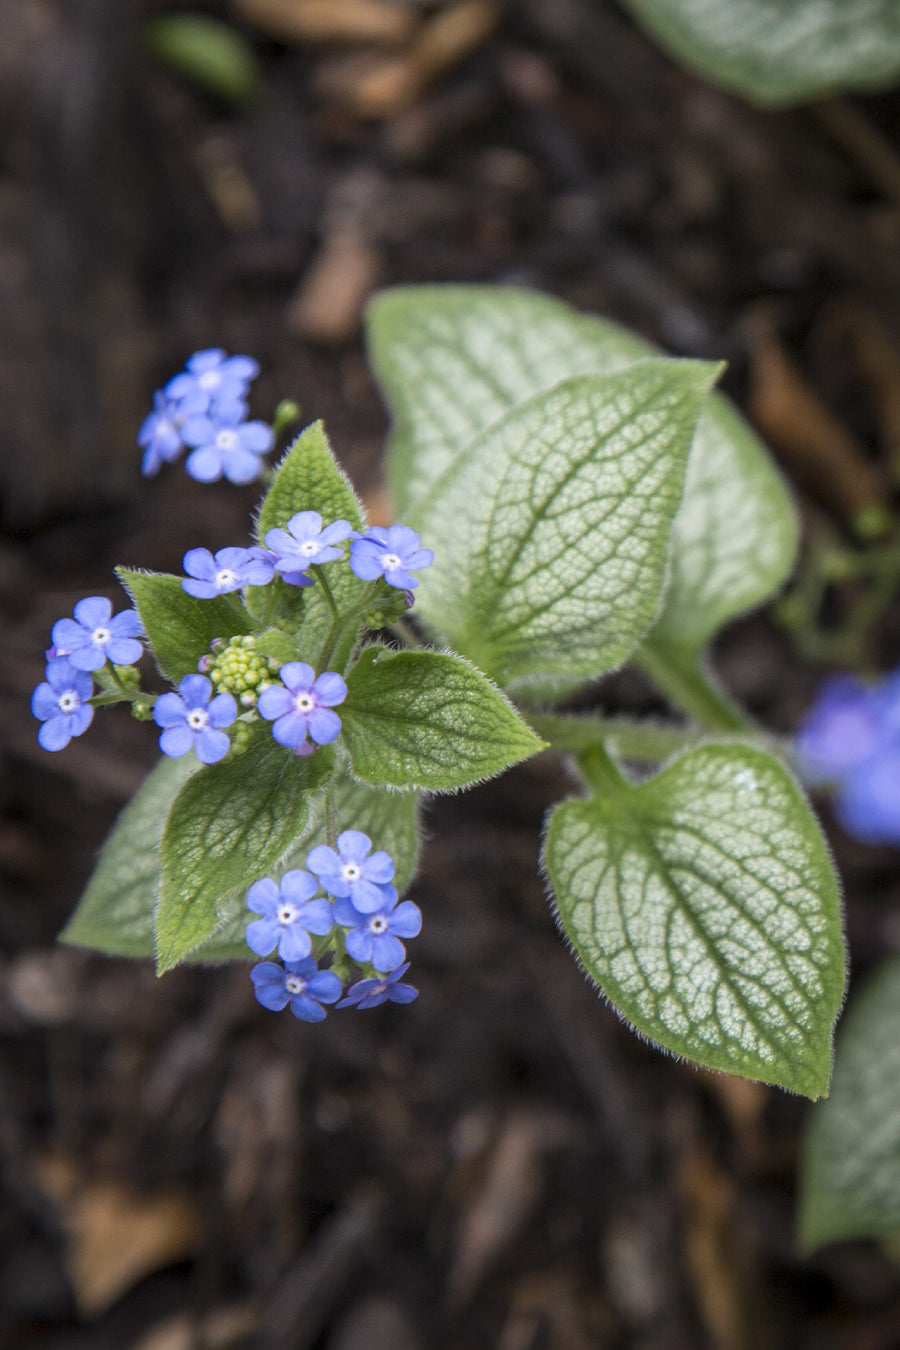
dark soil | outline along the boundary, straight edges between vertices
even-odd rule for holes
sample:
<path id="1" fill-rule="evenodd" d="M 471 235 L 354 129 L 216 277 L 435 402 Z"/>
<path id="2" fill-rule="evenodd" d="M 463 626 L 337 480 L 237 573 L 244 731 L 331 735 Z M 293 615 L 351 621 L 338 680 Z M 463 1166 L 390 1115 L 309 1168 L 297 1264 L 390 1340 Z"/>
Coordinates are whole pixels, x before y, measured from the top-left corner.
<path id="1" fill-rule="evenodd" d="M 336 451 L 365 494 L 377 494 L 386 419 L 362 352 L 359 305 L 374 284 L 456 280 L 532 285 L 623 322 L 674 352 L 729 359 L 726 389 L 746 402 L 760 322 L 778 334 L 798 372 L 878 469 L 879 408 L 835 334 L 835 307 L 852 301 L 900 341 L 900 204 L 866 158 L 850 152 L 817 110 L 761 114 L 675 70 L 607 0 L 509 0 L 493 33 L 390 116 L 360 118 L 338 80 L 340 54 L 247 31 L 263 67 L 264 94 L 250 111 L 227 108 L 157 64 L 138 40 L 150 0 L 7 0 L 0 63 L 0 182 L 3 411 L 0 690 L 4 759 L 0 837 L 0 1148 L 5 1203 L 0 1212 L 0 1346 L 5 1350 L 481 1350 L 890 1350 L 900 1344 L 900 1272 L 873 1244 L 843 1244 L 802 1260 L 793 1241 L 795 1168 L 809 1105 L 786 1094 L 690 1070 L 637 1041 L 583 980 L 556 933 L 535 864 L 543 811 L 571 787 L 560 764 L 540 761 L 463 797 L 433 802 L 416 896 L 427 918 L 415 955 L 419 1002 L 308 1027 L 257 1007 L 244 968 L 182 969 L 157 982 L 151 968 L 54 946 L 111 820 L 156 757 L 155 736 L 116 710 L 59 756 L 39 751 L 27 707 L 52 622 L 84 595 L 112 591 L 115 562 L 176 571 L 185 548 L 239 542 L 256 497 L 251 489 L 193 484 L 178 465 L 151 482 L 140 479 L 134 436 L 155 389 L 194 349 L 214 344 L 258 357 L 257 416 L 288 395 L 326 423 Z M 765 615 L 735 625 L 716 652 L 720 675 L 767 726 L 790 731 L 822 676 Z M 897 946 L 898 857 L 834 838 L 845 878 L 854 974 Z M 807 462 L 796 474 L 805 516 L 844 528 L 830 467 Z M 852 110 L 888 137 L 896 130 L 900 97 L 854 99 Z M 604 695 L 605 705 L 660 710 L 649 689 L 620 676 Z M 876 632 L 872 658 L 891 664 L 895 617 Z"/>

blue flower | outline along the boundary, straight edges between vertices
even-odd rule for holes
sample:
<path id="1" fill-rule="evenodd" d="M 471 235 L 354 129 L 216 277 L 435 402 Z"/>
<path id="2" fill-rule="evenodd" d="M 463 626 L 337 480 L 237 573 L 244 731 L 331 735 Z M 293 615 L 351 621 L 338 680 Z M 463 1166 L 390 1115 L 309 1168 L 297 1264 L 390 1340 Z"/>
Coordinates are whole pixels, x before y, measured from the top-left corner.
<path id="1" fill-rule="evenodd" d="M 243 411 L 229 409 L 214 416 L 210 413 L 188 417 L 182 429 L 182 438 L 186 445 L 195 447 L 185 462 L 187 471 L 197 482 L 214 482 L 223 476 L 235 484 L 249 483 L 258 477 L 262 468 L 261 456 L 268 453 L 274 443 L 272 428 L 262 421 L 242 421 Z"/>
<path id="2" fill-rule="evenodd" d="M 57 751 L 63 749 L 73 737 L 80 736 L 90 726 L 94 712 L 93 706 L 89 703 L 93 690 L 93 681 L 88 673 L 76 668 L 64 656 L 58 656 L 48 662 L 45 681 L 36 687 L 31 697 L 31 712 L 43 723 L 38 732 L 38 743 L 47 751 Z"/>
<path id="3" fill-rule="evenodd" d="M 900 845 L 900 738 L 896 737 L 877 748 L 866 760 L 854 766 L 840 784 L 836 804 L 838 818 L 849 834 L 866 843 Z"/>
<path id="4" fill-rule="evenodd" d="M 320 884 L 330 894 L 336 897 L 349 897 L 355 909 L 362 914 L 371 913 L 382 908 L 384 902 L 383 885 L 392 881 L 396 869 L 389 854 L 383 851 L 371 854 L 372 843 L 369 837 L 362 832 L 350 830 L 342 833 L 337 840 L 337 850 L 324 845 L 313 848 L 307 856 L 307 867 L 318 876 Z"/>
<path id="5" fill-rule="evenodd" d="M 341 719 L 330 708 L 343 702 L 348 691 L 342 676 L 333 672 L 325 672 L 317 678 L 312 667 L 303 662 L 289 662 L 281 666 L 279 673 L 282 685 L 270 685 L 260 693 L 257 708 L 262 717 L 274 721 L 273 735 L 277 743 L 298 751 L 304 744 L 308 733 L 311 740 L 322 746 L 334 741 L 341 731 Z"/>
<path id="6" fill-rule="evenodd" d="M 327 1015 L 321 1004 L 335 1004 L 343 990 L 339 977 L 330 970 L 319 971 L 315 959 L 310 957 L 303 960 L 287 963 L 285 969 L 272 962 L 264 962 L 254 967 L 250 972 L 258 1002 L 269 1010 L 280 1011 L 289 1005 L 293 1015 L 303 1022 L 322 1022 Z"/>
<path id="7" fill-rule="evenodd" d="M 813 782 L 836 781 L 867 758 L 883 738 L 884 700 L 874 691 L 866 687 L 855 676 L 841 675 L 827 681 L 795 739 L 795 749 L 804 777 Z"/>
<path id="8" fill-rule="evenodd" d="M 219 550 L 213 555 L 209 550 L 201 548 L 189 550 L 183 557 L 184 570 L 190 575 L 182 583 L 183 590 L 196 598 L 207 599 L 236 591 L 247 585 L 266 585 L 273 577 L 273 562 L 264 549 L 229 547 Z"/>
<path id="9" fill-rule="evenodd" d="M 157 698 L 153 711 L 154 720 L 163 730 L 159 743 L 161 751 L 169 757 L 180 757 L 194 749 L 199 760 L 206 765 L 215 763 L 224 757 L 230 746 L 230 739 L 222 728 L 230 726 L 238 715 L 237 705 L 231 694 L 224 692 L 212 697 L 212 683 L 203 675 L 193 674 L 184 677 L 178 687 L 178 694 L 168 692 Z"/>
<path id="10" fill-rule="evenodd" d="M 279 884 L 267 877 L 253 884 L 247 894 L 247 906 L 262 917 L 250 923 L 246 930 L 246 942 L 257 955 L 267 956 L 277 947 L 279 956 L 285 961 L 298 961 L 309 955 L 311 948 L 310 933 L 320 936 L 328 934 L 335 924 L 331 904 L 325 898 L 313 899 L 319 888 L 316 879 L 306 871 L 295 869 L 285 873 Z"/>
<path id="11" fill-rule="evenodd" d="M 351 543 L 350 564 L 353 571 L 360 579 L 371 581 L 383 576 L 389 585 L 406 590 L 417 588 L 419 582 L 409 573 L 428 567 L 433 561 L 434 555 L 432 550 L 420 547 L 420 536 L 408 526 L 395 525 L 388 528 L 370 527 L 366 534 Z"/>
<path id="12" fill-rule="evenodd" d="M 246 356 L 228 357 L 223 349 L 213 348 L 194 353 L 186 363 L 186 370 L 169 380 L 164 389 L 164 394 L 189 414 L 210 412 L 212 416 L 226 419 L 234 416 L 236 421 L 242 421 L 246 415 L 245 400 L 249 384 L 260 372 L 256 361 Z"/>
<path id="13" fill-rule="evenodd" d="M 306 511 L 295 514 L 288 522 L 285 530 L 276 528 L 266 532 L 265 543 L 276 555 L 275 568 L 289 584 L 309 585 L 305 570 L 312 565 L 319 565 L 342 558 L 343 550 L 334 546 L 350 537 L 354 532 L 348 521 L 338 520 L 322 528 L 322 516 L 316 511 Z"/>
<path id="14" fill-rule="evenodd" d="M 143 630 L 139 615 L 133 610 L 124 611 L 112 618 L 112 603 L 104 597 L 94 596 L 79 601 L 74 608 L 74 619 L 64 618 L 57 621 L 52 628 L 52 641 L 59 655 L 67 657 L 76 670 L 91 671 L 98 670 L 108 659 L 119 665 L 133 664 L 141 657 L 143 650 L 142 644 L 136 640 Z"/>
<path id="15" fill-rule="evenodd" d="M 181 435 L 181 429 L 186 416 L 204 411 L 203 402 L 191 404 L 189 399 L 184 407 L 166 397 L 163 392 L 157 391 L 154 396 L 154 408 L 141 425 L 137 440 L 139 445 L 144 448 L 141 470 L 144 476 L 155 476 L 162 463 L 174 462 L 185 448 Z"/>
<path id="16" fill-rule="evenodd" d="M 397 904 L 397 891 L 393 885 L 382 886 L 382 903 L 377 911 L 358 913 L 348 896 L 336 899 L 334 907 L 334 917 L 337 924 L 349 930 L 345 935 L 346 952 L 360 964 L 371 964 L 379 973 L 391 970 L 405 959 L 406 953 L 400 938 L 413 938 L 421 931 L 422 916 L 418 906 L 408 900 Z"/>
<path id="17" fill-rule="evenodd" d="M 378 1006 L 387 1001 L 403 1004 L 411 1003 L 418 996 L 418 992 L 413 986 L 398 982 L 410 967 L 408 962 L 394 969 L 382 979 L 368 978 L 354 984 L 348 991 L 347 996 L 337 1004 L 338 1008 L 356 1006 L 360 1011 Z"/>

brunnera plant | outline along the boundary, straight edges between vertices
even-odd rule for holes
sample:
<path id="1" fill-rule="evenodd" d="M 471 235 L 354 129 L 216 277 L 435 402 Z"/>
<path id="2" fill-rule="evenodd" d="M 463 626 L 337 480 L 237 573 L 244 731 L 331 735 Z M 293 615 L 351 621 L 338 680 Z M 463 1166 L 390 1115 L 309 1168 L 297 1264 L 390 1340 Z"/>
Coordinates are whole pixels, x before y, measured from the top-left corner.
<path id="1" fill-rule="evenodd" d="M 709 675 L 706 648 L 722 625 L 771 596 L 793 565 L 797 524 L 783 484 L 760 443 L 714 386 L 719 366 L 663 357 L 623 329 L 527 291 L 458 286 L 385 291 L 370 307 L 370 354 L 394 419 L 387 474 L 400 525 L 370 529 L 318 423 L 295 439 L 270 478 L 248 545 L 185 554 L 183 577 L 118 570 L 135 608 L 113 617 L 109 602 L 93 596 L 55 626 L 47 676 L 34 698 L 48 750 L 85 731 L 97 704 L 123 701 L 160 728 L 163 757 L 118 821 L 63 939 L 111 954 L 155 957 L 160 973 L 180 963 L 279 955 L 252 972 L 259 1002 L 319 1021 L 331 1003 L 360 1007 L 411 1000 L 404 942 L 418 933 L 422 915 L 403 895 L 416 870 L 419 806 L 429 794 L 462 790 L 548 748 L 571 760 L 578 787 L 549 813 L 540 858 L 554 912 L 577 960 L 620 1014 L 646 1039 L 688 1060 L 817 1098 L 828 1091 L 833 1027 L 844 992 L 845 962 L 838 887 L 818 824 L 786 762 Z M 252 361 L 200 352 L 160 395 L 140 434 L 146 473 L 190 450 L 185 466 L 196 479 L 254 480 L 273 441 L 272 429 L 246 418 Z M 631 661 L 665 694 L 679 718 L 651 725 L 566 711 L 567 697 Z M 134 665 L 143 640 L 172 690 L 155 698 L 141 688 Z"/>

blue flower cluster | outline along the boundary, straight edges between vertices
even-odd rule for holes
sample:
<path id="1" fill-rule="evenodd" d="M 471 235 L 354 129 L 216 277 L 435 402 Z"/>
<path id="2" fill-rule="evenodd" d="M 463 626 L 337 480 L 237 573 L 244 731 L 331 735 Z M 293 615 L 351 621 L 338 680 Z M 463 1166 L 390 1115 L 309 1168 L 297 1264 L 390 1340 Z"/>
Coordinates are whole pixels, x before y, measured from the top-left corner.
<path id="1" fill-rule="evenodd" d="M 271 450 L 275 440 L 271 426 L 259 420 L 248 420 L 248 387 L 260 372 L 257 362 L 248 356 L 229 356 L 220 348 L 199 351 L 189 358 L 185 370 L 168 381 L 154 396 L 154 406 L 139 430 L 138 443 L 143 449 L 142 471 L 145 476 L 155 476 L 162 464 L 175 461 L 187 447 L 190 451 L 184 466 L 195 480 L 208 484 L 223 477 L 236 484 L 246 484 L 259 477 L 262 467 L 261 457 Z"/>
<path id="2" fill-rule="evenodd" d="M 94 684 L 91 675 L 112 663 L 116 666 L 128 666 L 138 661 L 143 653 L 141 620 L 133 609 L 113 616 L 111 602 L 104 597 L 94 596 L 79 601 L 74 608 L 74 618 L 62 618 L 53 625 L 44 681 L 35 688 L 31 700 L 31 711 L 42 724 L 38 733 L 39 744 L 48 751 L 59 751 L 87 730 L 93 719 Z"/>
<path id="3" fill-rule="evenodd" d="M 900 670 L 871 688 L 852 675 L 841 675 L 827 681 L 795 740 L 795 751 L 801 772 L 808 781 L 836 786 L 836 812 L 846 831 L 864 842 L 900 845 Z"/>
<path id="4" fill-rule="evenodd" d="M 320 1022 L 326 1017 L 325 1005 L 369 1009 L 387 1001 L 410 1003 L 417 995 L 415 988 L 399 981 L 408 968 L 403 940 L 417 936 L 423 923 L 420 909 L 410 901 L 399 902 L 393 879 L 396 868 L 388 852 L 372 852 L 372 840 L 361 831 L 349 830 L 338 836 L 336 849 L 321 844 L 307 854 L 306 868 L 287 871 L 278 883 L 267 877 L 251 885 L 247 895 L 248 908 L 259 917 L 248 924 L 245 937 L 251 950 L 262 957 L 277 953 L 284 965 L 268 960 L 256 965 L 250 973 L 258 1002 L 274 1012 L 288 1007 L 301 1021 Z M 359 967 L 363 978 L 351 984 L 344 997 L 343 971 L 349 961 Z M 330 953 L 333 967 L 320 970 L 318 962 Z M 313 937 L 320 939 L 313 953 Z"/>
<path id="5" fill-rule="evenodd" d="M 349 564 L 356 577 L 372 583 L 383 578 L 388 585 L 408 592 L 419 585 L 411 573 L 428 567 L 434 559 L 433 551 L 422 547 L 417 533 L 408 526 L 371 527 L 365 532 L 356 531 L 345 519 L 324 526 L 320 513 L 310 510 L 297 513 L 288 520 L 286 527 L 269 529 L 265 536 L 265 547 L 257 545 L 249 548 L 228 547 L 211 554 L 207 549 L 191 549 L 184 556 L 183 565 L 188 577 L 181 583 L 186 592 L 197 598 L 211 598 L 240 590 L 246 585 L 265 586 L 277 577 L 296 588 L 314 585 L 308 569 L 341 559 L 346 555 L 338 545 L 350 539 Z"/>

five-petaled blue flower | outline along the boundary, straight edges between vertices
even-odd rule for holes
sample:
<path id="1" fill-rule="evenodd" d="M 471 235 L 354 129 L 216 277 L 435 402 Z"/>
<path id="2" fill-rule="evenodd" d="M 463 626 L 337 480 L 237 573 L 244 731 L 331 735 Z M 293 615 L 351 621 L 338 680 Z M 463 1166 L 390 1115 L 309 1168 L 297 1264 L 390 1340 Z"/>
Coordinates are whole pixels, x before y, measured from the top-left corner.
<path id="1" fill-rule="evenodd" d="M 371 581 L 383 576 L 389 585 L 406 590 L 417 588 L 419 582 L 409 573 L 428 567 L 434 560 L 433 550 L 420 547 L 420 536 L 408 526 L 395 525 L 388 528 L 370 527 L 365 535 L 353 540 L 350 551 L 350 566 L 359 579 Z"/>
<path id="2" fill-rule="evenodd" d="M 393 885 L 382 886 L 382 904 L 378 910 L 364 914 L 357 911 L 349 897 L 337 898 L 334 905 L 334 917 L 337 924 L 350 930 L 345 933 L 345 944 L 348 955 L 361 964 L 369 963 L 379 972 L 390 971 L 405 959 L 406 953 L 400 938 L 413 938 L 421 931 L 422 917 L 419 907 L 410 901 L 397 902 L 397 891 Z"/>
<path id="3" fill-rule="evenodd" d="M 303 511 L 291 517 L 285 529 L 274 528 L 266 533 L 265 543 L 276 555 L 275 567 L 286 582 L 296 585 L 308 585 L 310 580 L 304 571 L 311 565 L 318 565 L 333 561 L 343 556 L 343 550 L 334 546 L 350 537 L 354 532 L 352 526 L 346 520 L 338 520 L 322 528 L 322 516 L 316 511 Z"/>
<path id="4" fill-rule="evenodd" d="M 207 599 L 236 591 L 247 585 L 266 585 L 273 577 L 273 562 L 266 550 L 259 548 L 226 547 L 213 554 L 208 549 L 198 548 L 190 550 L 183 557 L 184 570 L 190 575 L 182 581 L 183 590 L 196 598 Z"/>
<path id="5" fill-rule="evenodd" d="M 347 996 L 336 1005 L 340 1008 L 354 1006 L 361 1010 L 372 1008 L 389 1001 L 407 1005 L 418 996 L 418 992 L 413 986 L 399 982 L 410 966 L 408 962 L 394 969 L 382 979 L 366 978 L 354 984 L 348 991 Z"/>
<path id="6" fill-rule="evenodd" d="M 385 897 L 382 887 L 393 880 L 395 867 L 390 855 L 382 850 L 371 854 L 372 843 L 369 837 L 360 831 L 348 830 L 337 837 L 337 851 L 323 844 L 314 848 L 307 855 L 307 867 L 318 876 L 320 884 L 330 894 L 336 897 L 349 897 L 355 909 L 361 914 L 371 913 L 384 907 Z"/>
<path id="7" fill-rule="evenodd" d="M 85 671 L 75 668 L 66 657 L 58 656 L 48 662 L 45 681 L 35 688 L 31 700 L 31 712 L 43 723 L 38 732 L 38 742 L 47 751 L 57 751 L 63 749 L 73 737 L 81 735 L 91 723 L 94 711 L 89 701 L 93 691 L 93 683 L 90 675 Z"/>
<path id="8" fill-rule="evenodd" d="M 164 389 L 164 394 L 189 414 L 209 412 L 215 418 L 232 418 L 240 422 L 246 415 L 245 400 L 249 384 L 260 372 L 256 361 L 246 356 L 228 357 L 223 349 L 214 348 L 197 352 L 187 360 L 185 371 L 170 379 Z"/>
<path id="9" fill-rule="evenodd" d="M 180 757 L 194 749 L 199 760 L 206 765 L 215 763 L 224 757 L 230 746 L 230 739 L 222 728 L 230 726 L 238 715 L 237 704 L 230 693 L 224 692 L 211 698 L 213 688 L 209 679 L 199 673 L 183 677 L 178 687 L 178 694 L 168 692 L 159 697 L 154 705 L 153 716 L 157 724 L 164 729 L 159 741 L 161 751 L 169 757 Z"/>
<path id="10" fill-rule="evenodd" d="M 104 597 L 94 596 L 79 601 L 74 608 L 74 619 L 64 618 L 57 621 L 52 628 L 52 641 L 59 655 L 67 657 L 76 670 L 93 671 L 100 669 L 108 659 L 119 665 L 133 664 L 142 656 L 143 648 L 137 638 L 144 631 L 138 614 L 132 610 L 124 611 L 112 618 L 112 603 Z"/>
<path id="11" fill-rule="evenodd" d="M 260 693 L 257 708 L 262 717 L 274 721 L 273 735 L 278 744 L 299 751 L 306 741 L 307 731 L 312 741 L 322 746 L 335 740 L 341 729 L 341 718 L 330 709 L 346 699 L 347 687 L 342 677 L 335 672 L 326 672 L 317 677 L 312 667 L 302 662 L 289 662 L 281 666 L 279 673 L 282 685 L 270 685 Z"/>
<path id="12" fill-rule="evenodd" d="M 242 421 L 242 415 L 232 408 L 216 415 L 204 414 L 188 417 L 182 429 L 182 438 L 186 445 L 194 447 L 185 464 L 188 473 L 199 482 L 213 482 L 223 477 L 236 484 L 249 483 L 259 476 L 262 466 L 261 457 L 272 448 L 274 437 L 271 427 L 261 421 Z"/>
<path id="13" fill-rule="evenodd" d="M 326 1016 L 325 1008 L 320 1005 L 335 1003 L 343 990 L 339 977 L 330 970 L 319 971 L 315 959 L 310 957 L 299 961 L 287 963 L 285 969 L 273 962 L 264 962 L 254 967 L 250 972 L 258 1002 L 269 1010 L 280 1011 L 289 1005 L 293 1015 L 303 1022 L 322 1022 Z"/>
<path id="14" fill-rule="evenodd" d="M 265 878 L 253 884 L 247 894 L 247 906 L 261 917 L 247 925 L 246 942 L 257 955 L 267 956 L 277 947 L 279 956 L 286 962 L 298 961 L 309 955 L 311 948 L 310 933 L 320 936 L 328 934 L 334 926 L 334 918 L 331 904 L 325 898 L 313 899 L 319 888 L 317 880 L 306 871 L 295 869 L 285 873 L 280 882 Z"/>

